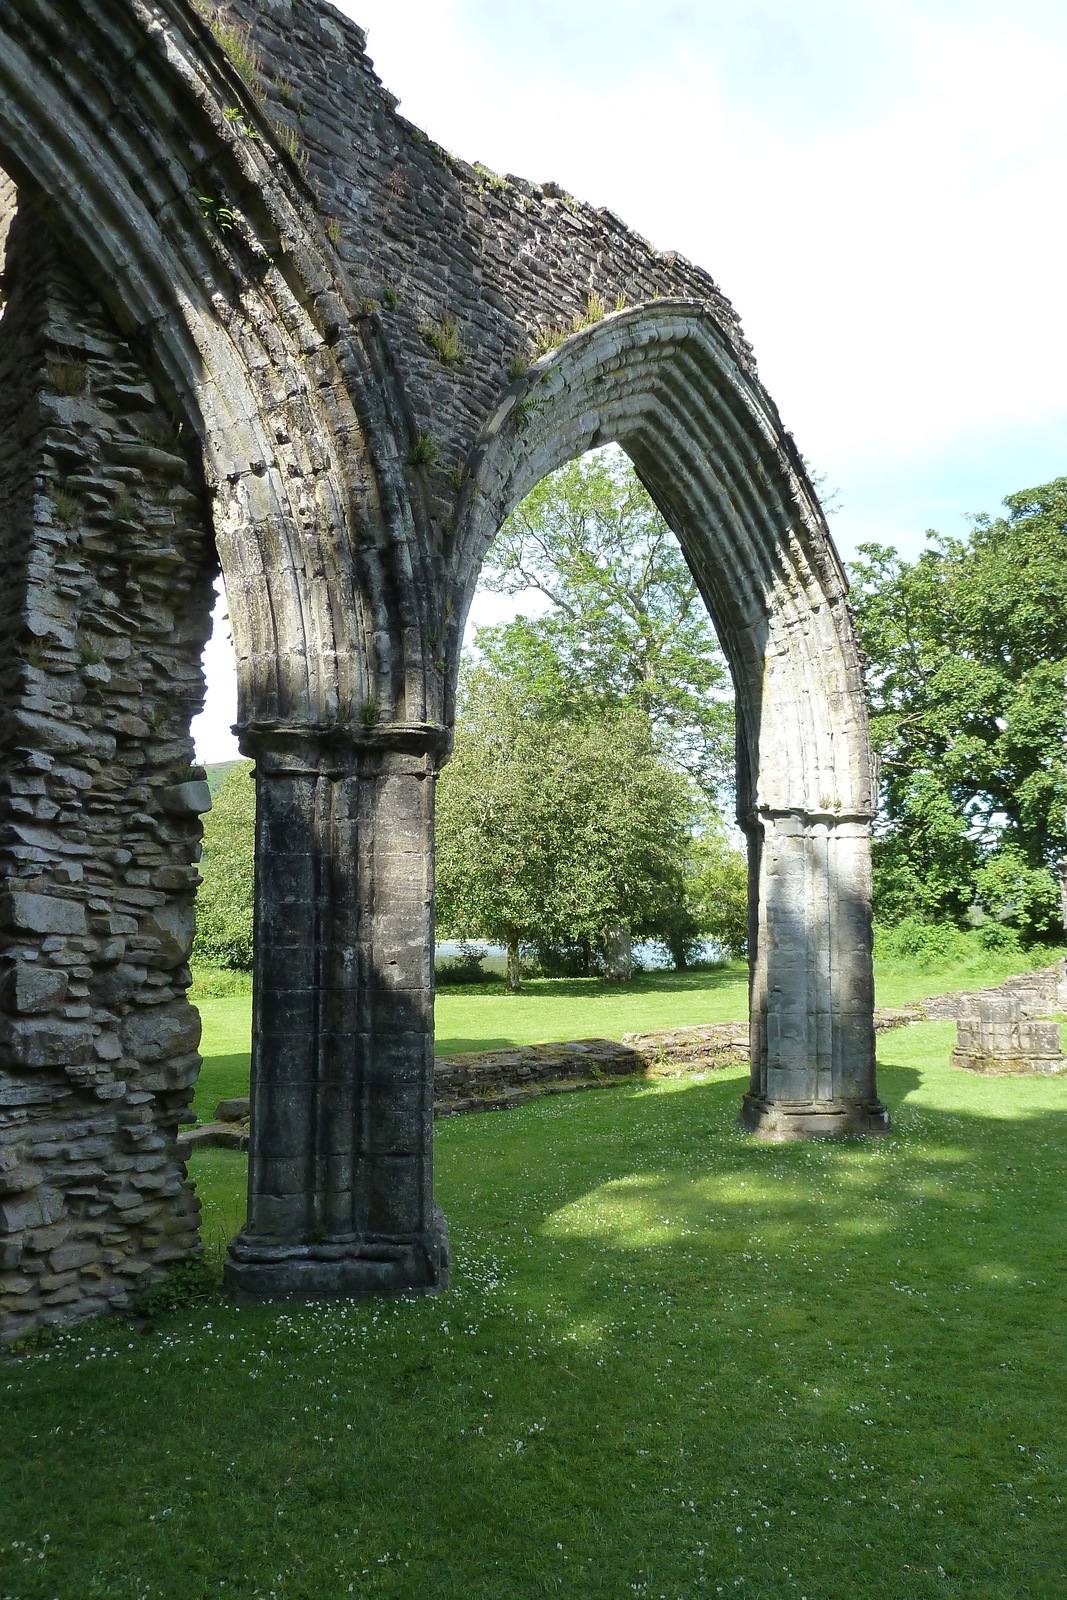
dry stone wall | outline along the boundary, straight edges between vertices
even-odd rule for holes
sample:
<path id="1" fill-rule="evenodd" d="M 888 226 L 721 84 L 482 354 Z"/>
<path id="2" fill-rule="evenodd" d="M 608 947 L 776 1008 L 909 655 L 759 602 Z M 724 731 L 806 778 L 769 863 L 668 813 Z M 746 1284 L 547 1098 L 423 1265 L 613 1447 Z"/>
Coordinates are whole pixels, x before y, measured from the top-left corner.
<path id="1" fill-rule="evenodd" d="M 199 1016 L 186 998 L 204 783 L 191 765 L 190 718 L 203 702 L 200 656 L 208 623 L 213 557 L 201 485 L 139 359 L 84 288 L 79 272 L 27 204 L 10 229 L 5 280 L 9 295 L 0 328 L 0 469 L 3 503 L 0 678 L 4 732 L 0 783 L 3 955 L 0 992 L 0 1325 L 9 1336 L 76 1311 L 123 1305 L 141 1274 L 189 1255 L 197 1247 L 199 1205 L 177 1152 L 177 1135 L 199 1067 Z"/>

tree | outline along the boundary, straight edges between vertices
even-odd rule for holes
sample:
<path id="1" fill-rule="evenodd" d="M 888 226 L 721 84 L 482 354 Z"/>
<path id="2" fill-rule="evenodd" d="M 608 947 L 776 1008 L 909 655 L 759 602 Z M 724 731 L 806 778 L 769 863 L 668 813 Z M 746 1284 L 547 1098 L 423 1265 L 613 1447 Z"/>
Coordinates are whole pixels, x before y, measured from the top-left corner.
<path id="1" fill-rule="evenodd" d="M 548 614 L 477 631 L 477 648 L 499 674 L 533 684 L 541 704 L 561 716 L 587 715 L 591 705 L 636 708 L 649 718 L 662 746 L 711 798 L 733 783 L 734 712 L 728 672 L 704 603 L 678 543 L 638 479 L 630 461 L 614 448 L 590 453 L 543 479 L 507 520 L 487 558 L 482 579 L 488 588 L 513 595 L 535 590 L 551 603 Z"/>
<path id="2" fill-rule="evenodd" d="M 872 742 L 881 759 L 882 816 L 875 844 L 876 911 L 887 922 L 917 912 L 926 916 L 963 915 L 973 903 L 1032 938 L 1055 930 L 1059 919 L 1055 868 L 1063 851 L 1067 780 L 1064 769 L 1064 673 L 1067 662 L 1067 478 L 1007 497 L 1004 517 L 977 517 L 967 538 L 956 539 L 929 532 L 930 547 L 912 564 L 882 545 L 864 545 L 851 569 L 853 611 L 862 647 L 867 656 Z"/>
<path id="3" fill-rule="evenodd" d="M 251 970 L 253 954 L 255 811 L 255 789 L 250 762 L 229 771 L 205 819 L 201 864 L 202 881 L 196 899 L 196 928 L 192 956 L 195 963 Z"/>
<path id="4" fill-rule="evenodd" d="M 559 716 L 545 709 L 530 690 L 482 665 L 465 669 L 453 759 L 439 778 L 437 804 L 437 913 L 439 930 L 456 937 L 490 939 L 507 945 L 509 987 L 518 988 L 520 943 L 594 948 L 610 928 L 624 924 L 640 937 L 664 936 L 685 898 L 685 867 L 693 809 L 692 787 L 657 751 L 648 715 L 633 707 L 612 708 L 593 716 Z"/>
<path id="5" fill-rule="evenodd" d="M 693 836 L 691 874 L 687 892 L 687 901 L 701 940 L 710 939 L 729 955 L 740 956 L 746 953 L 748 944 L 748 854 L 731 844 L 717 817 L 708 816 Z"/>

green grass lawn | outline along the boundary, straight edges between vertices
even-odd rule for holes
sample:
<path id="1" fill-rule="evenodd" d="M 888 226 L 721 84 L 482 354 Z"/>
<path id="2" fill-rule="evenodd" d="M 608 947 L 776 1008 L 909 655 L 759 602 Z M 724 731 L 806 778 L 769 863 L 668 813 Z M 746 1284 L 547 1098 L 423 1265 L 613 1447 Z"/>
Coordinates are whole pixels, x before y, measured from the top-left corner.
<path id="1" fill-rule="evenodd" d="M 522 1600 L 541 1595 L 659 1600 L 741 1595 L 767 1600 L 931 1600 L 940 1596 L 1057 1597 L 1067 1594 L 1067 1412 L 1063 1198 L 1067 1185 L 1067 1082 L 976 1078 L 947 1068 L 953 1026 L 930 1024 L 882 1036 L 880 1084 L 895 1126 L 887 1141 L 759 1146 L 734 1126 L 745 1076 L 737 1071 L 533 1102 L 503 1114 L 448 1119 L 436 1128 L 437 1190 L 450 1222 L 455 1258 L 453 1290 L 437 1299 L 243 1310 L 214 1299 L 138 1329 L 122 1323 L 86 1325 L 30 1358 L 0 1360 L 0 1595 L 25 1600 L 388 1596 L 425 1600 Z M 244 1157 L 207 1151 L 194 1160 L 210 1249 L 218 1251 L 242 1215 Z"/>
<path id="2" fill-rule="evenodd" d="M 626 1033 L 713 1022 L 745 1020 L 748 1003 L 747 963 L 732 962 L 715 971 L 698 973 L 657 972 L 641 975 L 625 985 L 596 979 L 527 980 L 520 995 L 506 995 L 501 984 L 441 988 L 436 1001 L 436 1053 L 444 1055 L 480 1049 L 594 1037 L 620 1038 Z M 193 990 L 204 1020 L 204 1064 L 197 1086 L 194 1109 L 201 1121 L 211 1120 L 219 1099 L 248 1094 L 251 993 L 206 997 Z M 875 962 L 878 1004 L 894 1006 L 941 992 L 995 983 L 1028 965 L 1025 953 L 984 953 L 963 962 L 932 964 L 899 959 Z"/>

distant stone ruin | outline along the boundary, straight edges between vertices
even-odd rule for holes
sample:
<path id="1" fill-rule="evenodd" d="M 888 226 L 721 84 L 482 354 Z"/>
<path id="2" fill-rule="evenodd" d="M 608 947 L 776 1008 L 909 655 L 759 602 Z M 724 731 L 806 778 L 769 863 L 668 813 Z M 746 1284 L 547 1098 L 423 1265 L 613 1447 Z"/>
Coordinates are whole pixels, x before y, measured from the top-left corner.
<path id="1" fill-rule="evenodd" d="M 1033 1074 L 1058 1075 L 1067 1072 L 1067 1057 L 1063 1053 L 1062 1034 L 1063 1022 L 1049 1013 L 1067 1013 L 1067 960 L 1056 965 L 1012 978 L 999 986 L 956 997 L 957 1046 L 950 1057 L 951 1065 L 984 1074 Z"/>
<path id="2" fill-rule="evenodd" d="M 869 836 L 875 793 L 860 670 L 841 568 L 800 456 L 763 386 L 733 310 L 707 274 L 551 184 L 498 176 L 444 151 L 403 118 L 373 72 L 361 30 L 318 0 L 237 0 L 218 11 L 182 0 L 0 0 L 0 239 L 4 253 L 0 348 L 0 478 L 3 488 L 0 1074 L 0 1337 L 127 1302 L 132 1289 L 198 1248 L 198 1206 L 178 1143 L 198 1068 L 199 1018 L 186 997 L 201 812 L 209 802 L 189 739 L 217 565 L 224 574 L 239 671 L 239 740 L 257 767 L 257 891 L 248 1219 L 226 1269 L 234 1293 L 287 1298 L 438 1290 L 448 1281 L 449 1241 L 432 1187 L 434 785 L 450 751 L 460 639 L 484 555 L 507 515 L 543 475 L 597 444 L 620 443 L 678 537 L 715 621 L 737 688 L 739 818 L 750 842 L 751 1080 L 741 1121 L 766 1138 L 885 1132 L 873 1062 Z"/>

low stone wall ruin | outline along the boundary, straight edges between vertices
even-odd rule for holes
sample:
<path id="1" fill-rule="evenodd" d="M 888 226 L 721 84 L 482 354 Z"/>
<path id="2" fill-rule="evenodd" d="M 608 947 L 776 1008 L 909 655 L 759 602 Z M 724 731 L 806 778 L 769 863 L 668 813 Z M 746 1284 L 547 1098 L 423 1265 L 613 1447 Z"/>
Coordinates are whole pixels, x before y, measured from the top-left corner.
<path id="1" fill-rule="evenodd" d="M 1067 1072 L 1067 1058 L 1062 1049 L 1061 1022 L 1046 1014 L 1067 1011 L 1067 959 L 1052 966 L 1012 976 L 999 985 L 974 992 L 963 991 L 930 997 L 921 1003 L 923 1019 L 957 1022 L 957 1044 L 950 1058 L 952 1066 L 984 1074 L 1034 1074 L 1055 1075 Z"/>
<path id="2" fill-rule="evenodd" d="M 749 1055 L 748 1024 L 725 1023 L 624 1036 L 622 1041 L 600 1039 L 531 1045 L 437 1058 L 434 1069 L 434 1118 L 505 1109 L 544 1095 L 607 1087 L 632 1079 L 704 1072 L 748 1063 Z M 208 1147 L 248 1149 L 249 1100 L 238 1098 L 219 1103 L 216 1120 L 187 1131 L 182 1142 L 189 1148 Z"/>
<path id="3" fill-rule="evenodd" d="M 985 997 L 973 996 L 972 1014 L 960 1016 L 957 1021 L 957 1045 L 950 1057 L 951 1065 L 984 1074 L 1035 1074 L 1056 1075 L 1067 1072 L 1067 1059 L 1062 1050 L 1061 1025 L 1058 1021 L 1028 1017 L 1019 999 L 1007 994 Z"/>

